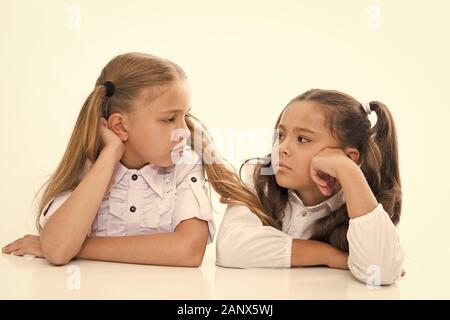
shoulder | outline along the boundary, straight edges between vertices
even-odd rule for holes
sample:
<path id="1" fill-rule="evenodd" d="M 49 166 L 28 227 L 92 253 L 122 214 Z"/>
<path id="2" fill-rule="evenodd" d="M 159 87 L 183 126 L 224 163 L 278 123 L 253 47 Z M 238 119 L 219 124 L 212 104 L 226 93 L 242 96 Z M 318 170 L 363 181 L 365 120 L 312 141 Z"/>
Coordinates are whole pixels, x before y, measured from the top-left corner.
<path id="1" fill-rule="evenodd" d="M 73 191 L 68 191 L 59 194 L 47 202 L 42 211 L 39 218 L 39 223 L 41 227 L 43 227 L 56 210 L 68 199 L 72 192 Z"/>
<path id="2" fill-rule="evenodd" d="M 243 205 L 228 205 L 223 218 L 222 223 L 223 225 L 230 224 L 235 224 L 237 223 L 247 225 L 262 225 L 262 222 L 257 215 L 252 212 L 247 206 Z"/>
<path id="3" fill-rule="evenodd" d="M 67 191 L 62 193 L 61 193 L 56 196 L 49 201 L 47 203 L 43 209 L 42 211 L 42 215 L 44 216 L 48 215 L 49 211 L 54 211 L 62 205 L 68 198 L 71 194 L 73 192 L 69 191 Z"/>
<path id="4" fill-rule="evenodd" d="M 201 156 L 196 152 L 190 148 L 186 148 L 182 158 L 175 164 L 175 179 L 177 185 L 181 183 L 187 179 L 191 179 L 194 178 L 198 180 L 204 180 L 204 176 L 202 160 Z"/>

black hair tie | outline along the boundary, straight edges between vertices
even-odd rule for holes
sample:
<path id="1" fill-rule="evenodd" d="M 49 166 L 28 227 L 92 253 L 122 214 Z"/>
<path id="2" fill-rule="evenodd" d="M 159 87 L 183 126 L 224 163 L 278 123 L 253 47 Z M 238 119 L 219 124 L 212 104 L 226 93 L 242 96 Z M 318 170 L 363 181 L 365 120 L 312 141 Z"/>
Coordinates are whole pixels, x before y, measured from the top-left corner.
<path id="1" fill-rule="evenodd" d="M 106 96 L 108 97 L 112 97 L 115 91 L 115 86 L 111 81 L 107 81 L 102 84 L 105 86 L 106 90 Z"/>

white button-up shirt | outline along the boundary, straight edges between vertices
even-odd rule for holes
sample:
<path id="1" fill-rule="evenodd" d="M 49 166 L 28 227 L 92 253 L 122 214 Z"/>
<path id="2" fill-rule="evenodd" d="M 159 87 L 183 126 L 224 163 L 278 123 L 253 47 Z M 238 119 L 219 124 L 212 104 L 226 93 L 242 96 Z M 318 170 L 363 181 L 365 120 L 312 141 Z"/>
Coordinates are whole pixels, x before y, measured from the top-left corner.
<path id="1" fill-rule="evenodd" d="M 209 232 L 208 244 L 214 239 L 215 228 L 210 201 L 205 185 L 205 179 L 200 157 L 194 152 L 187 148 L 181 161 L 170 167 L 159 167 L 150 163 L 139 170 L 128 169 L 119 162 L 113 175 L 109 189 L 105 195 L 90 230 L 90 236 L 117 236 L 138 235 L 159 232 L 169 232 L 174 231 L 176 227 L 181 221 L 195 217 L 208 222 Z M 67 199 L 71 195 L 71 191 L 60 194 L 46 205 L 40 218 L 40 224 L 42 228 L 52 215 Z"/>
<path id="2" fill-rule="evenodd" d="M 282 230 L 296 239 L 309 239 L 312 235 L 312 227 L 316 221 L 328 215 L 329 213 L 338 209 L 345 203 L 345 200 L 342 191 L 340 191 L 325 201 L 315 206 L 304 206 L 302 201 L 293 190 L 288 190 L 289 200 L 288 205 L 293 206 L 285 211 L 285 215 L 283 219 L 283 225 Z"/>
<path id="3" fill-rule="evenodd" d="M 263 225 L 260 219 L 245 206 L 241 205 L 229 205 L 221 224 L 217 239 L 216 252 L 216 264 L 220 266 L 244 268 L 259 267 L 284 268 L 291 267 L 291 252 L 293 239 L 310 239 L 312 235 L 312 227 L 316 221 L 336 210 L 346 202 L 342 190 L 323 202 L 315 206 L 305 206 L 293 190 L 289 190 L 289 199 L 285 211 L 282 230 Z M 378 204 L 374 210 L 367 214 L 350 220 L 347 236 L 349 243 L 349 251 L 348 266 L 353 275 L 363 282 L 367 282 L 373 271 L 378 271 L 380 276 L 380 284 L 389 284 L 394 282 L 401 274 L 404 257 L 404 251 L 400 245 L 397 230 L 382 205 Z"/>

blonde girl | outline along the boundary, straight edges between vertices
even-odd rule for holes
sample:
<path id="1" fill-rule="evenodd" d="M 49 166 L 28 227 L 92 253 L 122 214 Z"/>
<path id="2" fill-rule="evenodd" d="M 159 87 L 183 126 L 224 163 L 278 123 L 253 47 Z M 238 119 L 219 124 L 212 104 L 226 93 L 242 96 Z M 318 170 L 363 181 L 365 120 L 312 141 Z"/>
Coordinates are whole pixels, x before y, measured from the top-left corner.
<path id="1" fill-rule="evenodd" d="M 126 53 L 113 58 L 103 69 L 81 110 L 65 153 L 58 167 L 47 183 L 40 201 L 37 221 L 39 236 L 28 235 L 4 247 L 1 252 L 19 255 L 29 254 L 46 258 L 51 264 L 62 265 L 75 258 L 132 263 L 178 266 L 200 266 L 207 243 L 212 241 L 215 228 L 209 199 L 204 188 L 206 172 L 213 187 L 219 191 L 223 188 L 223 184 L 238 182 L 236 175 L 224 165 L 213 162 L 203 163 L 206 154 L 214 158 L 214 148 L 204 126 L 190 114 L 190 89 L 184 71 L 175 63 L 152 55 L 140 53 Z"/>
<path id="2" fill-rule="evenodd" d="M 246 268 L 255 267 L 271 267 L 276 268 L 323 265 L 334 268 L 349 269 L 358 280 L 375 284 L 391 284 L 401 275 L 404 253 L 400 245 L 396 228 L 401 214 L 401 193 L 396 132 L 393 119 L 388 109 L 382 102 L 373 101 L 364 105 L 352 97 L 338 91 L 314 89 L 306 92 L 293 99 L 283 110 L 275 125 L 278 135 L 272 152 L 259 165 L 243 167 L 251 172 L 250 185 L 233 194 L 229 194 L 228 207 L 220 228 L 217 241 L 217 264 L 221 266 Z M 378 120 L 372 127 L 368 115 L 375 112 Z"/>

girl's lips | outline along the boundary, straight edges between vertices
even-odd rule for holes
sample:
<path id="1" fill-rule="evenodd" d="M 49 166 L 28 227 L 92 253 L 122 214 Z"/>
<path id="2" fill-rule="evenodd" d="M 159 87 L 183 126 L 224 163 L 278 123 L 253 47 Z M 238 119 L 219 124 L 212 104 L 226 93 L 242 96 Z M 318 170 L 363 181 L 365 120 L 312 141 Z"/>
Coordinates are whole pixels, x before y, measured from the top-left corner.
<path id="1" fill-rule="evenodd" d="M 279 168 L 287 169 L 288 170 L 292 170 L 290 167 L 285 164 L 281 162 L 279 164 Z"/>

